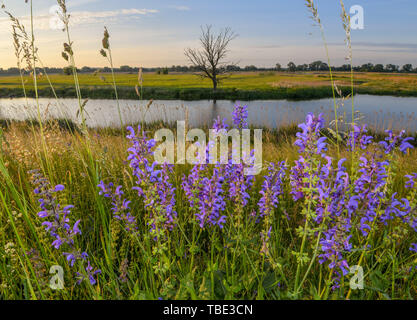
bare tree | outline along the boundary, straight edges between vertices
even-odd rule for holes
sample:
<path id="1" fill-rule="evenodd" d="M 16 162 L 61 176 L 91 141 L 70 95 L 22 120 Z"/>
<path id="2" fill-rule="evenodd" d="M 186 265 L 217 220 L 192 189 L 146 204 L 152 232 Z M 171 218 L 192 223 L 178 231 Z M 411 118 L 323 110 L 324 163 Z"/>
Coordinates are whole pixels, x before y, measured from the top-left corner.
<path id="1" fill-rule="evenodd" d="M 200 28 L 202 33 L 200 38 L 201 50 L 189 48 L 185 50 L 185 54 L 193 66 L 201 73 L 200 75 L 205 78 L 209 78 L 213 84 L 213 90 L 216 91 L 222 75 L 227 74 L 226 66 L 235 65 L 235 64 L 226 62 L 225 59 L 228 53 L 228 47 L 231 41 L 235 39 L 238 36 L 229 28 L 222 29 L 217 35 L 212 32 L 212 25 L 208 25 Z"/>

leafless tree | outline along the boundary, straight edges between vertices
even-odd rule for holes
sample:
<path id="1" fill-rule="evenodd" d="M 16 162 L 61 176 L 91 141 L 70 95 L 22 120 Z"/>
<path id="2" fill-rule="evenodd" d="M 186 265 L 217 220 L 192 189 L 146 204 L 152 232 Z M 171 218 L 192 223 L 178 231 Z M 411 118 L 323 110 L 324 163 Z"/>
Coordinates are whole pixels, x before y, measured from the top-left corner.
<path id="1" fill-rule="evenodd" d="M 184 51 L 186 56 L 194 67 L 201 73 L 200 75 L 211 80 L 213 84 L 213 90 L 216 91 L 218 84 L 221 79 L 221 76 L 227 73 L 226 67 L 235 64 L 226 62 L 225 59 L 229 51 L 228 47 L 231 41 L 235 39 L 238 36 L 229 28 L 222 29 L 217 35 L 212 32 L 212 25 L 208 25 L 200 28 L 202 33 L 200 39 L 201 49 L 192 49 L 188 48 Z"/>

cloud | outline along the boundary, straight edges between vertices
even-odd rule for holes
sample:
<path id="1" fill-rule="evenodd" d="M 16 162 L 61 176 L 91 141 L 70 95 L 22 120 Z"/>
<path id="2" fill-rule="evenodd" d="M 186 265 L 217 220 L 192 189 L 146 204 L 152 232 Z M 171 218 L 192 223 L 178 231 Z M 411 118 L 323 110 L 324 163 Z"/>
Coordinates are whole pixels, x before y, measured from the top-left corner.
<path id="1" fill-rule="evenodd" d="M 96 12 L 88 11 L 80 11 L 71 13 L 71 17 L 73 18 L 73 24 L 80 24 L 93 23 L 103 19 L 120 17 L 121 16 L 125 16 L 146 15 L 152 13 L 156 13 L 159 11 L 152 9 L 120 9 L 122 10 L 108 11 L 100 11 Z"/>
<path id="2" fill-rule="evenodd" d="M 268 44 L 264 45 L 246 46 L 254 49 L 279 49 L 283 47 L 282 45 Z"/>
<path id="3" fill-rule="evenodd" d="M 400 50 L 405 50 L 414 51 L 417 47 L 417 43 L 407 43 L 385 42 L 361 42 L 357 41 L 356 43 L 355 40 L 352 44 L 353 47 L 364 48 L 382 48 L 395 51 Z M 344 46 L 345 44 L 337 42 L 338 43 L 330 43 L 330 45 L 337 46 Z M 376 49 L 371 49 L 374 50 Z"/>
<path id="4" fill-rule="evenodd" d="M 86 5 L 91 3 L 95 3 L 99 1 L 100 0 L 70 0 L 72 1 L 67 1 L 67 7 L 70 8 Z"/>
<path id="5" fill-rule="evenodd" d="M 191 9 L 190 7 L 186 6 L 174 6 L 171 8 L 173 8 L 179 11 L 190 11 Z"/>
<path id="6" fill-rule="evenodd" d="M 71 15 L 70 22 L 72 26 L 77 26 L 101 22 L 104 20 L 108 21 L 110 20 L 114 21 L 121 17 L 134 18 L 150 14 L 158 13 L 158 10 L 152 9 L 137 9 L 133 8 L 131 9 L 124 9 L 109 11 L 75 11 L 70 13 Z M 49 14 L 37 15 L 34 20 L 35 29 L 43 30 L 58 29 L 53 27 L 61 24 L 57 15 L 53 15 L 57 7 L 52 7 Z M 0 30 L 10 30 L 10 22 L 8 18 L 0 18 Z M 21 22 L 26 25 L 30 22 L 30 16 L 25 16 L 20 19 Z M 90 3 L 93 0 L 89 0 Z M 88 1 L 84 1 L 85 4 Z"/>
<path id="7" fill-rule="evenodd" d="M 394 48 L 412 49 L 416 49 L 417 47 L 417 43 L 396 43 L 392 42 L 382 43 L 362 42 L 353 42 L 353 45 L 369 47 L 375 47 Z"/>

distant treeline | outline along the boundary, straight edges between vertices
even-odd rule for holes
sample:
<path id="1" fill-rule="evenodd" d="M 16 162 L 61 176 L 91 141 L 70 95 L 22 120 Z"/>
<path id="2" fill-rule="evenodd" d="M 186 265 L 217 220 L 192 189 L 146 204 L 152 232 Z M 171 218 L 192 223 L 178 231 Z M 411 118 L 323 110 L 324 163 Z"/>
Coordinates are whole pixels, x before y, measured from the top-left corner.
<path id="1" fill-rule="evenodd" d="M 315 61 L 309 64 L 304 64 L 298 65 L 293 62 L 289 62 L 286 67 L 285 67 L 278 63 L 273 67 L 268 68 L 264 67 L 258 67 L 253 65 L 242 67 L 234 65 L 226 66 L 225 69 L 228 72 L 257 71 L 285 71 L 289 72 L 306 71 L 328 71 L 329 67 L 327 63 L 320 61 Z M 417 68 L 413 68 L 413 64 L 406 64 L 401 67 L 401 66 L 393 64 L 386 64 L 388 65 L 367 63 L 360 66 L 354 66 L 353 69 L 356 72 L 382 72 L 395 73 L 399 72 L 404 73 L 417 73 Z M 143 72 L 154 72 L 160 74 L 167 74 L 171 72 L 187 73 L 188 72 L 198 72 L 197 68 L 190 66 L 179 66 L 164 67 L 142 68 Z M 67 67 L 63 68 L 47 67 L 44 69 L 38 69 L 39 73 L 45 71 L 49 74 L 65 74 L 70 75 L 72 70 Z M 80 73 L 93 73 L 98 71 L 104 73 L 110 73 L 111 71 L 110 67 L 96 68 L 86 66 L 76 70 Z M 125 65 L 114 69 L 115 72 L 122 73 L 137 73 L 140 68 Z M 19 75 L 19 69 L 14 67 L 7 69 L 0 68 L 0 75 Z M 350 65 L 346 64 L 341 66 L 332 66 L 332 71 L 350 71 L 351 69 Z"/>

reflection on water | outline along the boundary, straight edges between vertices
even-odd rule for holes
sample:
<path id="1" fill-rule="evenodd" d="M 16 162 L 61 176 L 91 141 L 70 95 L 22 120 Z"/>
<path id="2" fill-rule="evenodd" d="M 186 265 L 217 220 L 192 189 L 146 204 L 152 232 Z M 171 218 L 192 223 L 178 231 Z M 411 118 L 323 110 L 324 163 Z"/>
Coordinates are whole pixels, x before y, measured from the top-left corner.
<path id="1" fill-rule="evenodd" d="M 149 101 L 125 100 L 120 100 L 124 124 L 137 123 L 143 121 L 148 122 L 162 121 L 170 123 L 187 118 L 190 126 L 195 127 L 201 127 L 212 124 L 214 118 L 218 116 L 225 118 L 230 122 L 231 115 L 235 102 L 223 100 L 219 101 L 215 104 L 211 101 L 187 101 L 157 100 L 153 102 L 149 109 L 145 109 Z M 378 130 L 387 129 L 404 129 L 411 131 L 417 131 L 417 120 L 415 112 L 417 111 L 417 98 L 407 98 L 383 96 L 357 95 L 355 99 L 355 109 L 362 114 L 361 123 L 367 123 L 370 128 Z M 275 100 L 240 102 L 249 106 L 249 123 L 256 127 L 276 128 L 285 125 L 300 123 L 308 112 L 324 113 L 329 122 L 334 118 L 332 98 L 309 101 L 297 101 Z M 121 126 L 115 100 L 89 100 L 86 106 L 87 118 L 87 126 L 96 127 Z M 55 99 L 40 99 L 40 110 L 42 119 L 59 118 L 66 118 L 77 122 L 81 121 L 77 117 L 78 103 L 77 99 L 60 99 L 58 104 Z M 37 118 L 37 108 L 34 100 L 29 100 L 29 108 L 24 99 L 0 99 L 0 118 L 22 120 L 30 118 Z M 348 121 L 351 119 L 351 104 L 350 100 L 339 107 L 338 113 Z"/>

